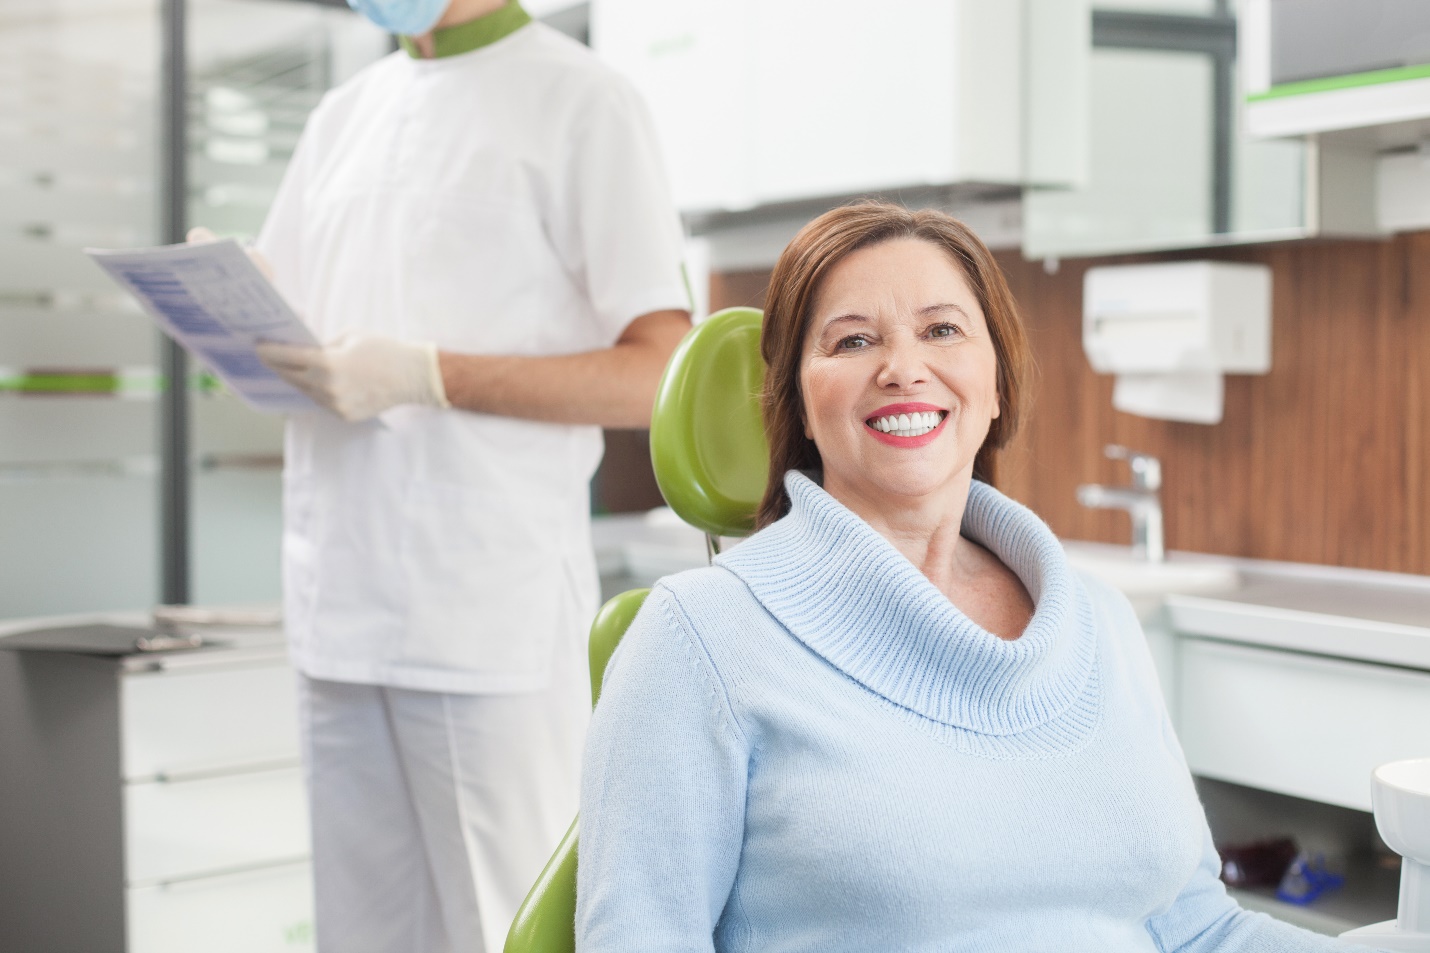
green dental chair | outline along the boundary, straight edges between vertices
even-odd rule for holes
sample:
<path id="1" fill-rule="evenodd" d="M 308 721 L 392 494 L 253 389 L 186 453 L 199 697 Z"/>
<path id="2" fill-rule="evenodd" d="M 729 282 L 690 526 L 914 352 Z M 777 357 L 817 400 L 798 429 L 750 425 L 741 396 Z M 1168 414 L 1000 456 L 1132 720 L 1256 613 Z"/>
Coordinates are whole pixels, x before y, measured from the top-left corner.
<path id="1" fill-rule="evenodd" d="M 705 532 L 711 558 L 719 552 L 718 537 L 743 537 L 751 532 L 768 470 L 768 450 L 762 427 L 758 397 L 765 369 L 759 350 L 761 311 L 735 307 L 710 316 L 687 335 L 666 367 L 657 396 L 651 425 L 651 455 L 657 481 L 667 503 L 687 523 Z M 507 937 L 503 953 L 573 953 L 579 817 L 572 825 L 518 911 Z M 598 699 L 606 664 L 650 590 L 637 588 L 615 596 L 600 609 L 591 629 L 589 652 L 593 706 Z"/>

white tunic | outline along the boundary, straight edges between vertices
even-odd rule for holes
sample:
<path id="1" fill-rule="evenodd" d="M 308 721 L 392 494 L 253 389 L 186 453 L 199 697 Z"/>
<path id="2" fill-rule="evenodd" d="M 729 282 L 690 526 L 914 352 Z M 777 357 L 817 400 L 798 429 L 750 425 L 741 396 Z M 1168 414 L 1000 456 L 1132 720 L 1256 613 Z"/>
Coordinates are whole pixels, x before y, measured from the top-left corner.
<path id="1" fill-rule="evenodd" d="M 633 90 L 584 47 L 535 22 L 472 52 L 427 61 L 394 52 L 329 94 L 311 116 L 259 240 L 281 287 L 323 342 L 357 329 L 470 353 L 553 355 L 610 347 L 633 318 L 653 311 L 689 307 L 681 270 L 681 235 L 648 116 Z M 286 440 L 283 555 L 286 623 L 296 666 L 310 677 L 449 692 L 525 691 L 540 688 L 548 678 L 560 607 L 578 599 L 583 620 L 596 609 L 596 575 L 589 533 L 589 481 L 602 453 L 600 430 L 405 405 L 361 425 L 319 413 L 292 418 Z"/>

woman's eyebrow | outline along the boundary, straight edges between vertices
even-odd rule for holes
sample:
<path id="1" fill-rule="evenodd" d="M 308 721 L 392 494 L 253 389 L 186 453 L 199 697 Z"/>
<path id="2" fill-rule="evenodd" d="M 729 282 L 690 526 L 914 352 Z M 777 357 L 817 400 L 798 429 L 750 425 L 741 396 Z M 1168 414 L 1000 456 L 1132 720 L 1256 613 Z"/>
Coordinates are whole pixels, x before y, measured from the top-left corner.
<path id="1" fill-rule="evenodd" d="M 821 329 L 825 330 L 841 322 L 866 323 L 871 321 L 870 317 L 856 313 L 846 313 L 848 314 L 837 315 L 828 319 L 822 323 Z"/>
<path id="2" fill-rule="evenodd" d="M 926 306 L 918 310 L 920 315 L 927 316 L 953 311 L 962 315 L 968 317 L 967 313 L 961 306 L 951 303 L 939 303 Z"/>

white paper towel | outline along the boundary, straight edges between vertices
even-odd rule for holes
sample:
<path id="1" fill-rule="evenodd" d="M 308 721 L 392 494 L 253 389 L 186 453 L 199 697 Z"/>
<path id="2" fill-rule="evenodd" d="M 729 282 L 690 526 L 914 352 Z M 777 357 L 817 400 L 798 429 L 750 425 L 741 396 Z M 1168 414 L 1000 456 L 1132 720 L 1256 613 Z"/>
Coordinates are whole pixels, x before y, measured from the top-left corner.
<path id="1" fill-rule="evenodd" d="M 1139 374 L 1120 374 L 1116 377 L 1113 395 L 1113 406 L 1120 411 L 1150 418 L 1207 424 L 1219 424 L 1223 415 L 1224 381 L 1221 372 L 1205 370 Z"/>

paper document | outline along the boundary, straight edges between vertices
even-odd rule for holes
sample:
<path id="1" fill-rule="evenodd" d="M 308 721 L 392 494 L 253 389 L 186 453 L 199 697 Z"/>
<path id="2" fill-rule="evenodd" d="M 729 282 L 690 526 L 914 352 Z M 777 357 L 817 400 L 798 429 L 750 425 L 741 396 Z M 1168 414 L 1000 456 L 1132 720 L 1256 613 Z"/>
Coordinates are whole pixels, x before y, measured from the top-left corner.
<path id="1" fill-rule="evenodd" d="M 260 341 L 318 347 L 317 340 L 235 240 L 227 240 L 132 250 L 85 249 L 88 255 L 137 298 L 165 332 L 210 369 L 251 407 L 261 411 L 280 413 L 316 410 L 317 405 L 261 362 L 253 346 Z"/>

